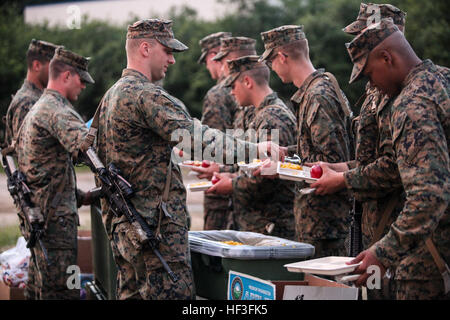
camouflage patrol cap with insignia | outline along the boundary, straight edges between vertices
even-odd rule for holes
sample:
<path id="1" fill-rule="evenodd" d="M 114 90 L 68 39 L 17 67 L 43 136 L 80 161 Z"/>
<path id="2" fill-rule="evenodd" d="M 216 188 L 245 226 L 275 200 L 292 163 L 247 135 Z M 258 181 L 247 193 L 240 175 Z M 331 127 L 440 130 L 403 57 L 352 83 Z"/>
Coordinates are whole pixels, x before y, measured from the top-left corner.
<path id="1" fill-rule="evenodd" d="M 55 51 L 58 46 L 52 43 L 40 40 L 32 39 L 29 45 L 28 49 L 27 54 L 34 53 L 50 61 L 54 55 Z"/>
<path id="2" fill-rule="evenodd" d="M 246 71 L 260 69 L 266 69 L 268 68 L 265 62 L 259 62 L 259 56 L 255 55 L 248 56 L 244 56 L 233 60 L 226 60 L 229 68 L 229 73 L 228 77 L 224 81 L 224 86 L 231 86 L 242 73 Z"/>
<path id="3" fill-rule="evenodd" d="M 394 23 L 399 26 L 404 26 L 406 18 L 406 13 L 394 6 L 389 4 L 385 4 L 361 3 L 359 13 L 357 19 L 342 30 L 347 33 L 355 35 L 359 33 L 368 26 L 372 23 L 376 23 L 385 18 L 392 18 Z M 376 14 L 379 13 L 379 17 L 377 19 Z"/>
<path id="4" fill-rule="evenodd" d="M 188 47 L 182 43 L 178 40 L 174 38 L 174 34 L 172 30 L 172 20 L 152 19 L 143 19 L 145 20 L 140 20 L 131 25 L 128 26 L 127 39 L 133 39 L 146 38 L 155 39 L 164 46 L 170 48 L 175 52 L 180 52 L 188 50 Z"/>
<path id="5" fill-rule="evenodd" d="M 68 50 L 66 50 L 62 47 L 58 47 L 55 52 L 53 60 L 57 60 L 75 68 L 81 79 L 85 82 L 93 84 L 95 82 L 91 76 L 88 72 L 88 64 L 90 58 L 86 58 Z"/>
<path id="6" fill-rule="evenodd" d="M 256 54 L 256 40 L 251 38 L 245 37 L 229 37 L 227 38 L 223 38 L 219 41 L 221 41 L 221 45 L 219 53 L 211 60 L 218 61 L 227 56 L 230 52 L 246 50 L 250 51 L 254 54 Z"/>
<path id="7" fill-rule="evenodd" d="M 269 58 L 275 48 L 296 41 L 301 40 L 306 38 L 302 25 L 285 25 L 261 33 L 261 37 L 264 43 L 265 50 L 261 57 L 260 56 L 260 61 L 263 61 Z"/>
<path id="8" fill-rule="evenodd" d="M 202 63 L 205 62 L 206 55 L 208 54 L 209 50 L 214 49 L 212 48 L 220 47 L 221 42 L 219 41 L 223 38 L 228 38 L 232 36 L 232 32 L 216 32 L 218 33 L 211 34 L 205 37 L 199 41 L 199 44 L 201 48 L 201 53 L 202 51 L 200 58 L 198 59 L 198 63 Z"/>
<path id="9" fill-rule="evenodd" d="M 393 22 L 392 18 L 386 18 L 377 23 L 373 24 L 366 28 L 349 43 L 345 44 L 351 59 L 354 65 L 349 83 L 356 81 L 360 76 L 367 62 L 370 52 L 377 46 L 392 34 L 399 31 L 398 27 Z"/>

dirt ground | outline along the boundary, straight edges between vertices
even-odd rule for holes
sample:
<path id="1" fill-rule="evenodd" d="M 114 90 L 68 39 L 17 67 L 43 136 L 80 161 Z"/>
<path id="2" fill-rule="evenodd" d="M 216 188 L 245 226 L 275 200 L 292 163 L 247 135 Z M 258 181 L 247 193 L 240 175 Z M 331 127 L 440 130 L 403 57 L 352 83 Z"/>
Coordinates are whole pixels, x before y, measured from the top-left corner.
<path id="1" fill-rule="evenodd" d="M 6 174 L 0 174 L 0 227 L 18 224 L 18 219 L 13 201 L 7 189 L 6 182 Z M 187 204 L 188 210 L 191 216 L 191 230 L 203 230 L 203 196 L 204 192 L 193 192 L 187 191 Z M 80 173 L 77 173 L 77 184 L 79 188 L 85 191 L 95 187 L 93 174 L 89 172 L 84 172 Z M 80 223 L 80 229 L 90 230 L 90 207 L 84 206 L 79 209 Z M 190 182 L 200 181 L 194 176 L 185 172 L 183 174 L 183 179 L 186 186 Z"/>

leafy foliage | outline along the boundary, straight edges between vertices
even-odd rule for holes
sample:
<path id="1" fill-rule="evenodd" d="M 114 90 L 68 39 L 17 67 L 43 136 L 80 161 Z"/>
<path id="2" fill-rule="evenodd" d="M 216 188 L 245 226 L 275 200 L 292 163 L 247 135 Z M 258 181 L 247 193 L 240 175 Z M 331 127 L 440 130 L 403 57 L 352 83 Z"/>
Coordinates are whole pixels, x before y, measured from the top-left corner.
<path id="1" fill-rule="evenodd" d="M 348 82 L 352 66 L 344 45 L 353 38 L 340 30 L 356 18 L 361 0 L 219 0 L 237 6 L 236 12 L 213 22 L 201 20 L 194 10 L 186 7 L 171 10 L 171 17 L 174 21 L 175 36 L 191 48 L 187 52 L 176 54 L 176 64 L 170 67 L 163 85 L 169 92 L 183 101 L 194 116 L 200 117 L 203 97 L 207 90 L 214 84 L 203 65 L 196 62 L 200 54 L 198 41 L 208 34 L 220 31 L 231 31 L 236 36 L 246 36 L 257 39 L 257 51 L 261 54 L 264 48 L 259 33 L 286 24 L 302 24 L 309 41 L 311 57 L 316 68 L 324 68 L 335 74 L 342 88 L 352 104 L 355 104 L 362 92 L 364 86 L 362 82 L 349 86 Z M 26 74 L 25 54 L 29 43 L 32 38 L 40 39 L 63 45 L 67 48 L 83 55 L 93 57 L 88 68 L 96 81 L 96 85 L 88 85 L 75 106 L 85 119 L 91 118 L 104 92 L 120 77 L 122 70 L 126 65 L 126 57 L 124 48 L 126 33 L 126 26 L 119 26 L 85 18 L 80 30 L 70 30 L 63 28 L 50 28 L 47 24 L 37 25 L 25 25 L 22 14 L 23 8 L 9 1 L 0 6 L 2 17 L 0 21 L 0 56 L 2 60 L 0 67 L 0 115 L 5 115 L 11 96 L 20 86 Z M 425 1 L 401 0 L 393 0 L 389 2 L 407 12 L 406 36 L 420 57 L 432 59 L 437 64 L 448 66 L 449 58 L 448 46 L 450 34 L 446 0 Z M 272 74 L 271 85 L 286 102 L 295 91 L 295 86 L 282 84 L 276 75 Z M 356 106 L 353 111 L 358 112 Z"/>

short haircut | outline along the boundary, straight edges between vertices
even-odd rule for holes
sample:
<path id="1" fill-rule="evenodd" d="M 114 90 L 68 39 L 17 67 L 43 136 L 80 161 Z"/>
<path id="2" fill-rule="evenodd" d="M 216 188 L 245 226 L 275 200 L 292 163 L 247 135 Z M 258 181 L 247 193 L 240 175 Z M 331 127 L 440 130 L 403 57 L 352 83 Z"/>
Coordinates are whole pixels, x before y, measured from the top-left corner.
<path id="1" fill-rule="evenodd" d="M 262 67 L 260 68 L 252 69 L 241 73 L 239 77 L 239 81 L 242 81 L 244 76 L 247 76 L 253 79 L 258 86 L 268 85 L 269 84 L 270 76 L 270 69 L 267 67 Z"/>
<path id="2" fill-rule="evenodd" d="M 31 69 L 33 64 L 33 61 L 37 60 L 43 64 L 50 61 L 47 56 L 44 55 L 32 50 L 29 50 L 26 55 L 27 65 L 28 69 Z"/>
<path id="3" fill-rule="evenodd" d="M 154 46 L 157 40 L 152 38 L 137 38 L 135 39 L 127 39 L 126 42 L 125 46 L 126 52 L 135 51 L 143 42 L 147 42 L 151 44 L 151 46 Z"/>
<path id="4" fill-rule="evenodd" d="M 49 69 L 49 77 L 52 79 L 57 79 L 61 73 L 68 71 L 73 75 L 73 74 L 77 73 L 77 70 L 73 67 L 59 60 L 52 59 L 50 62 Z"/>
<path id="5" fill-rule="evenodd" d="M 297 40 L 286 44 L 280 47 L 278 50 L 282 50 L 284 52 L 291 58 L 294 60 L 297 60 L 303 58 L 309 59 L 309 48 L 307 39 L 300 39 L 302 40 Z"/>

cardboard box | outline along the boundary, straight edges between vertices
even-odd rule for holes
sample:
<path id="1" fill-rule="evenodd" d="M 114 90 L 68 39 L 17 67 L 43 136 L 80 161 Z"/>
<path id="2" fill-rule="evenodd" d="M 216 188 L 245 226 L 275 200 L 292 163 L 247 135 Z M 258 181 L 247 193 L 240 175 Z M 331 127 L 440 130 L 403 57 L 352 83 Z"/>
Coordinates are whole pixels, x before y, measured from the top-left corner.
<path id="1" fill-rule="evenodd" d="M 0 281 L 0 300 L 25 300 L 24 291 L 25 290 L 20 288 L 14 287 L 10 287 L 3 283 L 3 281 Z"/>
<path id="2" fill-rule="evenodd" d="M 358 298 L 359 289 L 357 288 L 351 287 L 344 284 L 322 278 L 309 274 L 305 274 L 304 281 L 270 281 L 276 285 L 276 300 L 357 300 Z"/>
<path id="3" fill-rule="evenodd" d="M 91 230 L 78 230 L 78 252 L 77 263 L 80 268 L 81 273 L 86 274 L 93 273 L 92 258 L 92 245 Z"/>

